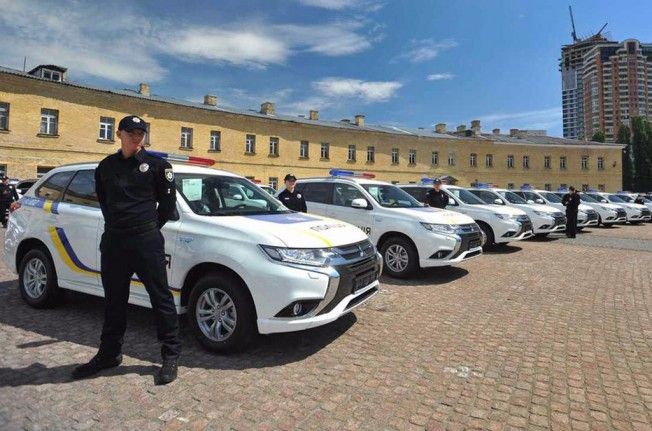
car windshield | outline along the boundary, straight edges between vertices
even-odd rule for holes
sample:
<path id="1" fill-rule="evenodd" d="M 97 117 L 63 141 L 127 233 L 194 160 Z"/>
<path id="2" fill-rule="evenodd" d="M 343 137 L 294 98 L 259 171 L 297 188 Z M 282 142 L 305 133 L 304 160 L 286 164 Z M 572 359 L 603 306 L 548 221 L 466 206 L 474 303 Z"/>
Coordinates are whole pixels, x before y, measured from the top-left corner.
<path id="1" fill-rule="evenodd" d="M 543 204 L 541 197 L 534 192 L 528 191 L 523 191 L 522 193 L 524 198 L 527 200 L 530 200 L 538 204 Z M 539 200 L 538 202 L 536 201 Z"/>
<path id="2" fill-rule="evenodd" d="M 562 200 L 557 194 L 551 193 L 540 193 L 546 200 L 552 203 L 560 203 L 563 201 Z"/>
<path id="3" fill-rule="evenodd" d="M 586 195 L 594 199 L 598 202 L 603 203 L 607 203 L 608 201 L 603 196 L 595 194 L 588 194 Z"/>
<path id="4" fill-rule="evenodd" d="M 175 175 L 176 188 L 193 212 L 200 215 L 211 216 L 252 215 L 289 212 L 281 203 L 257 187 L 248 180 L 237 177 L 221 176 L 206 174 L 196 174 L 180 173 Z"/>
<path id="5" fill-rule="evenodd" d="M 393 185 L 363 184 L 363 188 L 372 196 L 374 200 L 384 207 L 401 208 L 410 208 L 423 207 L 424 205 L 415 199 L 405 191 Z"/>
<path id="6" fill-rule="evenodd" d="M 619 198 L 626 202 L 632 203 L 636 200 L 630 196 L 626 195 L 617 195 Z"/>
<path id="7" fill-rule="evenodd" d="M 582 202 L 593 203 L 598 203 L 598 201 L 592 197 L 588 195 L 584 194 L 580 194 L 580 199 Z"/>
<path id="8" fill-rule="evenodd" d="M 612 194 L 613 195 L 609 195 L 609 201 L 619 203 L 627 203 L 627 201 L 622 199 L 620 196 Z"/>
<path id="9" fill-rule="evenodd" d="M 502 200 L 500 196 L 496 193 L 492 191 L 486 190 L 470 190 L 470 194 L 471 193 L 476 196 L 487 204 L 496 204 L 495 201 L 496 199 L 500 199 Z"/>
<path id="10" fill-rule="evenodd" d="M 466 204 L 473 205 L 484 205 L 486 203 L 472 193 L 467 190 L 463 189 L 453 188 L 447 188 L 446 191 L 450 193 L 462 202 Z"/>
<path id="11" fill-rule="evenodd" d="M 502 192 L 497 192 L 501 195 L 509 202 L 513 204 L 527 204 L 527 203 L 524 199 L 512 192 L 508 191 L 500 191 Z"/>

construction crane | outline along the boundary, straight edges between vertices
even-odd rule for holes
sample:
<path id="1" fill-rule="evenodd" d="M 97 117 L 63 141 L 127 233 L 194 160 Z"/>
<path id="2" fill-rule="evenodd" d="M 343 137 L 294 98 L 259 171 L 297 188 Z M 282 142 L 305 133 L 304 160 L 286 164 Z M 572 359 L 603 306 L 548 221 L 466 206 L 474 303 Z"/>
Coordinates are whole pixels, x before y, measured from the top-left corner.
<path id="1" fill-rule="evenodd" d="M 574 20 L 572 9 L 572 8 L 569 4 L 569 9 L 572 26 L 572 33 L 571 33 L 573 40 L 573 42 L 577 42 L 578 40 L 576 33 L 575 25 Z"/>

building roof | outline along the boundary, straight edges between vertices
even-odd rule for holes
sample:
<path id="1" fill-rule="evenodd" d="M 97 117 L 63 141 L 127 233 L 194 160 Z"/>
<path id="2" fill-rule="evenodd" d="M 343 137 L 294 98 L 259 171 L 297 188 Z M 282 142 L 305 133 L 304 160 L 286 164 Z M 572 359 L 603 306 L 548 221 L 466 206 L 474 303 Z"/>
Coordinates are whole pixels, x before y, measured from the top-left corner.
<path id="1" fill-rule="evenodd" d="M 67 68 L 55 65 L 40 65 L 27 72 L 28 74 L 32 74 L 36 71 L 40 69 L 48 69 L 58 71 L 64 74 L 67 70 Z"/>
<path id="2" fill-rule="evenodd" d="M 378 125 L 366 124 L 359 126 L 352 122 L 317 120 L 313 120 L 303 117 L 279 114 L 263 114 L 256 110 L 207 105 L 203 103 L 155 95 L 145 95 L 130 89 L 110 89 L 69 81 L 50 81 L 19 70 L 0 66 L 0 73 L 4 73 L 19 76 L 25 78 L 44 81 L 57 85 L 61 85 L 135 98 L 205 110 L 230 114 L 247 116 L 262 119 L 284 121 L 303 125 L 318 126 L 353 131 L 365 131 L 423 138 L 434 138 L 454 140 L 463 139 L 473 139 L 518 144 L 543 145 L 551 144 L 556 145 L 622 147 L 618 144 L 591 142 L 566 139 L 546 136 L 542 137 L 529 136 L 522 138 L 484 133 L 461 137 L 453 133 L 437 133 L 433 130 L 395 126 L 396 125 Z M 35 70 L 41 67 L 65 69 L 54 65 L 42 65 L 32 69 Z"/>

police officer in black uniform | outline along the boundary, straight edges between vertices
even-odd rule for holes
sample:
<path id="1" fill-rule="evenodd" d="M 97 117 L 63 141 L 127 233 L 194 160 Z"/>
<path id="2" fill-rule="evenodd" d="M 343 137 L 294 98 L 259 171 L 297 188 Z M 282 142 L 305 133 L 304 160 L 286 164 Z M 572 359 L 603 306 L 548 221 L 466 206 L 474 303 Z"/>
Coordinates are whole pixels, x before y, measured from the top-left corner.
<path id="1" fill-rule="evenodd" d="M 118 366 L 122 360 L 122 347 L 126 324 L 126 313 L 131 281 L 134 272 L 143 284 L 149 295 L 156 322 L 158 340 L 161 342 L 162 366 L 156 377 L 156 384 L 166 384 L 176 379 L 178 359 L 181 351 L 178 318 L 173 298 L 167 280 L 164 241 L 160 228 L 176 214 L 176 194 L 172 166 L 166 161 L 148 153 L 142 146 L 147 131 L 145 121 L 136 116 L 128 116 L 119 121 L 118 136 L 121 141 L 121 150 L 101 161 L 95 172 L 96 191 L 105 222 L 105 229 L 100 243 L 101 259 L 101 275 L 105 296 L 105 317 L 99 351 L 88 363 L 78 366 L 73 373 L 74 378 L 88 377 L 104 369 Z"/>
<path id="2" fill-rule="evenodd" d="M 285 176 L 284 181 L 286 189 L 278 195 L 278 199 L 288 208 L 294 211 L 301 212 L 307 212 L 307 206 L 303 195 L 295 191 L 295 187 L 297 178 L 292 174 L 290 173 Z"/>
<path id="3" fill-rule="evenodd" d="M 9 178 L 2 174 L 2 181 L 0 184 L 0 220 L 4 228 L 8 227 L 7 226 L 7 212 L 9 209 L 12 202 L 17 201 L 19 197 L 14 186 L 8 183 Z"/>
<path id="4" fill-rule="evenodd" d="M 577 227 L 577 223 L 578 209 L 580 202 L 580 197 L 575 188 L 572 185 L 569 189 L 569 193 L 565 194 L 562 199 L 562 203 L 566 208 L 566 216 L 567 220 L 566 229 L 566 233 L 567 237 L 572 238 L 576 238 Z"/>
<path id="5" fill-rule="evenodd" d="M 442 191 L 441 188 L 442 181 L 438 178 L 436 178 L 433 183 L 433 188 L 429 190 L 426 195 L 425 202 L 428 206 L 443 209 L 447 206 L 449 202 L 449 198 L 446 192 Z"/>

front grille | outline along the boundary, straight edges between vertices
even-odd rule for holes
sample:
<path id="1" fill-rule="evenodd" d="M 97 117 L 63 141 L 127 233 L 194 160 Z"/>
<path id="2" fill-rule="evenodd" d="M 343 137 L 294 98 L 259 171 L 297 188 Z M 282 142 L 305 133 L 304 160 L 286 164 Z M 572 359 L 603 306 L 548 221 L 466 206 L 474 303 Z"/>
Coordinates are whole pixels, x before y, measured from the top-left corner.
<path id="1" fill-rule="evenodd" d="M 627 216 L 626 210 L 619 208 L 615 211 L 617 211 L 617 218 L 626 218 Z"/>
<path id="2" fill-rule="evenodd" d="M 333 251 L 343 258 L 348 261 L 362 258 L 366 258 L 375 255 L 375 249 L 372 243 L 368 239 L 363 241 L 350 245 L 339 247 L 334 247 Z"/>
<path id="3" fill-rule="evenodd" d="M 554 226 L 564 225 L 568 222 L 567 221 L 566 217 L 562 215 L 560 216 L 555 215 L 554 218 Z"/>
<path id="4" fill-rule="evenodd" d="M 531 224 L 531 222 L 530 218 L 526 215 L 520 215 L 518 216 L 517 216 L 516 220 L 521 223 L 530 222 Z"/>
<path id="5" fill-rule="evenodd" d="M 651 216 L 652 214 L 652 212 L 648 209 L 643 209 L 642 212 L 642 216 L 646 217 L 647 216 Z"/>
<path id="6" fill-rule="evenodd" d="M 333 310 L 345 297 L 370 284 L 378 278 L 380 267 L 380 261 L 377 256 L 374 249 L 373 255 L 358 261 L 341 265 L 334 266 L 334 269 L 339 273 L 340 277 L 338 288 L 331 302 L 322 309 L 317 315 L 325 314 Z"/>
<path id="7" fill-rule="evenodd" d="M 480 230 L 479 226 L 475 223 L 472 223 L 468 224 L 462 224 L 457 226 L 456 229 L 458 234 L 478 233 L 481 231 Z"/>
<path id="8" fill-rule="evenodd" d="M 597 221 L 599 217 L 598 216 L 597 212 L 594 210 L 590 209 L 585 211 L 587 215 L 587 221 Z"/>
<path id="9" fill-rule="evenodd" d="M 453 255 L 448 258 L 453 259 L 457 257 L 463 253 L 473 248 L 481 246 L 482 240 L 482 235 L 479 230 L 476 232 L 464 234 L 459 235 L 461 239 L 461 243 L 459 248 L 457 252 Z"/>

